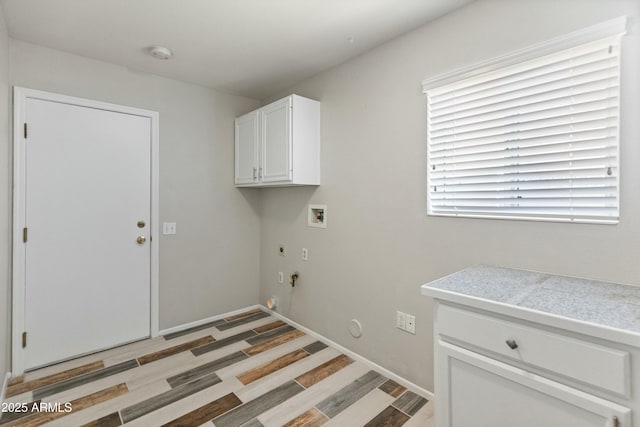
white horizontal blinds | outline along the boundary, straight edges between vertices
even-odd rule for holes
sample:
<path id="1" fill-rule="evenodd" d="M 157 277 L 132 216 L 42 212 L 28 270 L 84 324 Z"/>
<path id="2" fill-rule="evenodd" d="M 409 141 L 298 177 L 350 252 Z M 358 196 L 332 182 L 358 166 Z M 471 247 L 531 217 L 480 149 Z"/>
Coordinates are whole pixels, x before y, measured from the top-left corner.
<path id="1" fill-rule="evenodd" d="M 596 222 L 617 222 L 619 215 L 619 191 L 618 150 L 620 36 L 615 36 L 427 90 L 428 116 L 428 192 L 429 214 L 523 218 Z"/>

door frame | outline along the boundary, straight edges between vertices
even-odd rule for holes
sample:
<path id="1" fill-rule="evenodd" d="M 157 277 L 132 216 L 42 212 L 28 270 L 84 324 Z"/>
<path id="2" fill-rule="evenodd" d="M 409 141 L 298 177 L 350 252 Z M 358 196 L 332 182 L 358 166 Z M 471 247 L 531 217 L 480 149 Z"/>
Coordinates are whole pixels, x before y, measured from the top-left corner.
<path id="1" fill-rule="evenodd" d="M 25 244 L 22 239 L 24 225 L 26 192 L 26 160 L 24 130 L 24 125 L 26 118 L 26 101 L 30 98 L 145 117 L 151 120 L 151 194 L 150 291 L 150 337 L 158 337 L 159 325 L 159 175 L 159 116 L 158 112 L 58 94 L 37 90 L 14 86 L 13 91 L 13 150 L 14 154 L 13 173 L 13 240 L 12 287 L 12 376 L 21 375 L 24 371 L 24 351 L 22 347 L 22 336 L 25 326 L 25 275 L 26 259 Z"/>

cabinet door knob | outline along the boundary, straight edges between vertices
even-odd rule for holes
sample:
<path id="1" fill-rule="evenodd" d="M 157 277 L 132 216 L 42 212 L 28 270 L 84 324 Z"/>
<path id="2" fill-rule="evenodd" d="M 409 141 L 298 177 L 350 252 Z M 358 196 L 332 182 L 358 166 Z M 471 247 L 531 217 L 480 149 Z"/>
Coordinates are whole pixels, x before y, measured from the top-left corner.
<path id="1" fill-rule="evenodd" d="M 508 345 L 510 349 L 514 350 L 518 348 L 518 345 L 514 339 L 509 339 L 507 340 L 506 341 L 507 346 Z"/>

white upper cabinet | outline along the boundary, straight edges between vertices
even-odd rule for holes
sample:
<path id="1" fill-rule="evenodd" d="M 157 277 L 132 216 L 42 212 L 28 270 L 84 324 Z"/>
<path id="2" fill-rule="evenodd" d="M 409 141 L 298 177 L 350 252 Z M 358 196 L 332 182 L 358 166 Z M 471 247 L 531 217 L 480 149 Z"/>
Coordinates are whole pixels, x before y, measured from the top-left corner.
<path id="1" fill-rule="evenodd" d="M 236 119 L 235 124 L 235 184 L 240 187 L 249 186 L 275 186 L 320 185 L 320 103 L 297 95 L 291 95 Z"/>

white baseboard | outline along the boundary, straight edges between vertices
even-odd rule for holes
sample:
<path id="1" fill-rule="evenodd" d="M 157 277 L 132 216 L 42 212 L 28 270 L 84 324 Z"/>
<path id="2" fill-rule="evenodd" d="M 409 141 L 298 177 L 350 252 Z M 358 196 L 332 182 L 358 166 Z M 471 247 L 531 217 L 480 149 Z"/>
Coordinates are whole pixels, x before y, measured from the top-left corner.
<path id="1" fill-rule="evenodd" d="M 194 327 L 198 326 L 215 321 L 238 314 L 245 312 L 248 310 L 259 308 L 264 310 L 269 312 L 269 310 L 260 305 L 255 305 L 251 306 L 225 313 L 221 314 L 207 318 L 185 324 L 157 331 L 159 335 L 166 335 L 172 333 L 178 332 Z"/>
<path id="2" fill-rule="evenodd" d="M 4 379 L 2 386 L 2 388 L 0 391 L 0 404 L 3 403 L 6 395 L 6 390 L 8 386 L 8 383 L 12 375 L 11 372 L 7 372 Z"/>
<path id="3" fill-rule="evenodd" d="M 425 397 L 431 401 L 434 397 L 434 393 L 427 390 L 398 375 L 387 369 L 354 352 L 331 340 L 303 326 L 281 314 L 271 310 L 261 305 L 262 310 L 269 312 L 274 316 L 290 324 L 295 327 L 335 348 L 352 358 L 366 365 L 379 372 L 410 390 Z"/>

